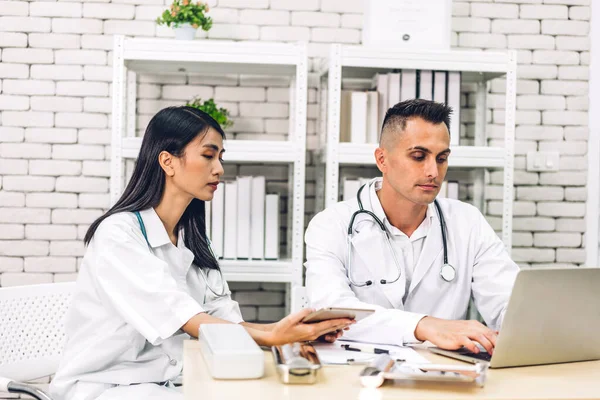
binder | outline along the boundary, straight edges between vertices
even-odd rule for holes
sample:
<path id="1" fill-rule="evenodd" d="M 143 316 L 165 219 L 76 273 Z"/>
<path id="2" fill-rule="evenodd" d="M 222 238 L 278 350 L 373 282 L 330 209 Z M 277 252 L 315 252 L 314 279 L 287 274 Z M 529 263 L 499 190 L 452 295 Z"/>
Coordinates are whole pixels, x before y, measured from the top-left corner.
<path id="1" fill-rule="evenodd" d="M 448 196 L 448 183 L 447 181 L 443 181 L 440 187 L 440 191 L 438 193 L 437 198 L 447 198 Z"/>
<path id="2" fill-rule="evenodd" d="M 367 113 L 368 97 L 366 92 L 355 91 L 351 93 L 351 120 L 350 125 L 351 139 L 351 143 L 362 144 L 366 144 L 367 132 L 366 134 L 367 126 Z"/>
<path id="3" fill-rule="evenodd" d="M 340 123 L 340 132 L 339 139 L 341 143 L 346 142 L 350 142 L 351 117 L 352 95 L 352 91 L 345 91 L 345 90 L 341 92 Z"/>
<path id="4" fill-rule="evenodd" d="M 460 136 L 460 95 L 461 77 L 460 72 L 454 71 L 448 71 L 448 79 L 447 92 L 448 104 L 453 110 L 453 114 L 451 115 L 450 132 L 451 139 L 450 142 L 451 146 L 459 144 Z"/>
<path id="5" fill-rule="evenodd" d="M 279 253 L 279 195 L 275 194 L 267 194 L 265 204 L 265 251 L 264 258 L 267 259 L 274 260 L 278 259 Z"/>
<path id="6" fill-rule="evenodd" d="M 257 176 L 252 178 L 251 199 L 251 215 L 250 228 L 251 232 L 250 239 L 251 259 L 264 259 L 265 235 L 265 195 L 266 181 L 264 176 Z"/>
<path id="7" fill-rule="evenodd" d="M 239 259 L 250 259 L 250 221 L 251 199 L 251 189 L 252 177 L 247 176 L 245 177 L 237 177 L 237 246 L 236 257 Z"/>
<path id="8" fill-rule="evenodd" d="M 204 201 L 205 211 L 205 219 L 204 217 L 205 223 L 205 234 L 209 241 L 211 241 L 211 234 L 212 236 L 211 227 L 211 201 Z M 214 200 L 214 195 L 213 198 Z"/>
<path id="9" fill-rule="evenodd" d="M 378 95 L 378 111 L 379 115 L 378 122 L 378 132 L 382 127 L 388 107 L 389 102 L 388 97 L 388 74 L 376 74 L 376 87 Z"/>
<path id="10" fill-rule="evenodd" d="M 432 71 L 428 70 L 420 70 L 419 73 L 419 98 L 426 100 L 433 100 L 433 80 Z"/>
<path id="11" fill-rule="evenodd" d="M 225 205 L 224 224 L 225 228 L 224 233 L 224 245 L 223 258 L 228 259 L 235 259 L 237 255 L 237 182 L 233 181 L 225 182 Z"/>
<path id="12" fill-rule="evenodd" d="M 400 87 L 401 89 L 400 97 L 400 101 L 410 100 L 416 98 L 416 87 L 417 81 L 416 70 L 402 70 Z"/>
<path id="13" fill-rule="evenodd" d="M 447 198 L 459 200 L 459 183 L 455 181 L 449 181 L 447 184 Z"/>
<path id="14" fill-rule="evenodd" d="M 367 94 L 367 119 L 366 123 L 367 129 L 367 143 L 371 143 L 374 144 L 379 142 L 379 131 L 380 127 L 379 122 L 379 103 L 378 99 L 379 95 L 378 93 L 370 90 Z"/>
<path id="15" fill-rule="evenodd" d="M 401 87 L 401 73 L 388 73 L 388 108 L 392 107 L 401 101 L 400 89 Z"/>
<path id="16" fill-rule="evenodd" d="M 434 90 L 433 99 L 434 101 L 440 103 L 447 103 L 446 88 L 447 71 L 435 71 L 434 74 L 434 85 L 433 92 Z"/>
<path id="17" fill-rule="evenodd" d="M 221 182 L 214 194 L 211 206 L 212 219 L 211 226 L 211 239 L 213 251 L 218 258 L 222 258 L 224 253 L 224 225 L 225 203 L 225 196 L 226 186 L 225 182 Z"/>
<path id="18" fill-rule="evenodd" d="M 356 197 L 356 195 L 360 187 L 360 181 L 357 179 L 351 179 L 345 178 L 343 182 L 343 195 L 342 200 L 345 201 L 351 200 Z"/>

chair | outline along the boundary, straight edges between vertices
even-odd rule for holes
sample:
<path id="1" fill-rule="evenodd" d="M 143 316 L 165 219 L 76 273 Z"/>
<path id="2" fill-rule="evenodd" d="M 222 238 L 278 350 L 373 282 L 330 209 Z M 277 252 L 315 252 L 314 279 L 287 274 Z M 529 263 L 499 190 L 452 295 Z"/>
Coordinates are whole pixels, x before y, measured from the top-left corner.
<path id="1" fill-rule="evenodd" d="M 306 287 L 302 286 L 293 286 L 291 292 L 292 292 L 291 301 L 291 312 L 297 312 L 305 308 L 309 307 L 310 303 L 308 297 L 306 293 Z"/>
<path id="2" fill-rule="evenodd" d="M 74 282 L 46 284 L 0 288 L 0 392 L 18 393 L 27 394 L 41 400 L 52 400 L 45 392 L 34 386 L 22 382 L 49 376 L 56 372 L 66 337 L 64 329 L 64 321 L 75 286 Z"/>

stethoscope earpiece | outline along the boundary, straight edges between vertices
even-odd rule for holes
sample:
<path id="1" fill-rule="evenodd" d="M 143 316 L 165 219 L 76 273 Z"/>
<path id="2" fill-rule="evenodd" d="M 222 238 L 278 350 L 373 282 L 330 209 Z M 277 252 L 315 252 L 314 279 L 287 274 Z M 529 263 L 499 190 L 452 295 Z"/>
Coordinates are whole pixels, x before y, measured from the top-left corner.
<path id="1" fill-rule="evenodd" d="M 352 277 L 352 239 L 353 225 L 356 217 L 361 214 L 365 214 L 369 215 L 385 234 L 385 239 L 394 259 L 398 272 L 397 277 L 389 282 L 385 279 L 380 280 L 380 285 L 390 284 L 398 281 L 401 275 L 401 267 L 396 256 L 396 253 L 392 246 L 389 234 L 383 222 L 372 212 L 364 209 L 361 199 L 361 195 L 362 191 L 367 184 L 363 184 L 357 192 L 357 197 L 359 209 L 353 213 L 349 222 L 347 239 L 348 247 L 348 277 L 351 285 L 359 287 L 371 286 L 373 282 L 370 279 L 363 283 L 355 282 Z M 446 226 L 443 214 L 437 200 L 434 200 L 434 204 L 439 217 L 443 244 L 444 263 L 440 269 L 440 277 L 447 282 L 452 282 L 456 276 L 456 269 L 448 263 L 448 257 L 446 231 Z"/>

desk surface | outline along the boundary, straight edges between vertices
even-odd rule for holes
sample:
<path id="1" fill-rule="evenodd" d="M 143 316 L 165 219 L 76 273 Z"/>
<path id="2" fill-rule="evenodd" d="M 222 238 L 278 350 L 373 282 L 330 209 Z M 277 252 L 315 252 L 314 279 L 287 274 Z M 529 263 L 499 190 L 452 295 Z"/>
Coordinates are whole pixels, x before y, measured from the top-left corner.
<path id="1" fill-rule="evenodd" d="M 396 399 L 463 399 L 467 398 L 490 399 L 600 399 L 600 361 L 596 361 L 527 367 L 496 369 L 490 369 L 485 387 L 481 388 L 457 384 L 422 382 L 415 384 L 392 384 L 388 382 L 379 389 L 363 389 L 358 379 L 359 373 L 364 366 L 324 366 L 319 372 L 319 381 L 312 385 L 286 385 L 279 382 L 271 353 L 265 353 L 265 375 L 262 379 L 252 380 L 213 380 L 206 367 L 197 341 L 189 340 L 184 343 L 184 400 L 209 399 L 241 399 L 245 400 L 264 399 L 282 399 L 315 400 L 325 398 L 333 400 L 348 400 L 352 399 L 367 400 Z M 435 355 L 423 349 L 416 350 L 434 363 L 461 363 L 445 357 Z"/>

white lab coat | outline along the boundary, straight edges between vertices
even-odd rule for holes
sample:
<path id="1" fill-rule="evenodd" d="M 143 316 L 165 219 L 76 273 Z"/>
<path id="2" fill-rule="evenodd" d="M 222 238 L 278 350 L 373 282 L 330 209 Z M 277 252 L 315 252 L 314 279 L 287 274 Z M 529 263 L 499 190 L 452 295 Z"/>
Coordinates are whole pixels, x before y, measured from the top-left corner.
<path id="1" fill-rule="evenodd" d="M 499 329 L 519 267 L 511 260 L 503 244 L 478 209 L 466 203 L 449 199 L 438 199 L 447 227 L 448 262 L 456 268 L 456 278 L 451 282 L 444 281 L 439 274 L 443 261 L 443 245 L 439 218 L 432 203 L 427 215 L 433 215 L 431 225 L 413 273 L 410 285 L 406 285 L 406 268 L 399 254 L 401 277 L 396 283 L 381 285 L 380 279 L 393 279 L 397 274 L 397 268 L 380 228 L 369 215 L 361 214 L 355 219 L 352 241 L 353 278 L 355 282 L 373 281 L 373 285 L 366 287 L 351 286 L 348 277 L 348 254 L 347 231 L 352 214 L 359 209 L 356 198 L 334 205 L 316 215 L 309 224 L 305 237 L 307 253 L 306 272 L 307 295 L 313 308 L 327 307 L 374 308 L 376 313 L 352 326 L 346 334 L 346 338 L 369 342 L 401 345 L 415 340 L 414 331 L 418 322 L 426 315 L 447 319 L 465 319 L 470 298 L 472 294 L 477 308 L 490 328 Z M 363 190 L 361 198 L 365 209 L 373 211 L 384 222 L 385 216 L 375 191 L 382 179 L 378 178 Z M 377 202 L 378 207 L 373 208 L 372 202 Z M 398 253 L 402 250 L 395 246 Z"/>
<path id="2" fill-rule="evenodd" d="M 177 380 L 182 373 L 183 341 L 190 337 L 180 329 L 191 317 L 202 312 L 236 323 L 243 321 L 238 304 L 228 296 L 218 298 L 210 292 L 193 261 L 194 257 L 191 251 L 185 247 L 181 230 L 177 247 L 172 244 L 166 231 L 156 212 L 151 208 L 140 213 L 145 226 L 150 247 L 143 236 L 136 216 L 132 213 L 119 213 L 109 217 L 100 224 L 87 250 L 80 269 L 77 285 L 66 321 L 67 341 L 58 371 L 51 384 L 50 392 L 57 400 L 126 399 L 140 398 L 149 399 L 182 399 L 182 393 L 171 387 L 160 386 L 154 383 Z M 221 280 L 217 270 L 207 275 L 211 285 L 218 293 L 224 283 L 229 294 L 227 283 Z"/>

